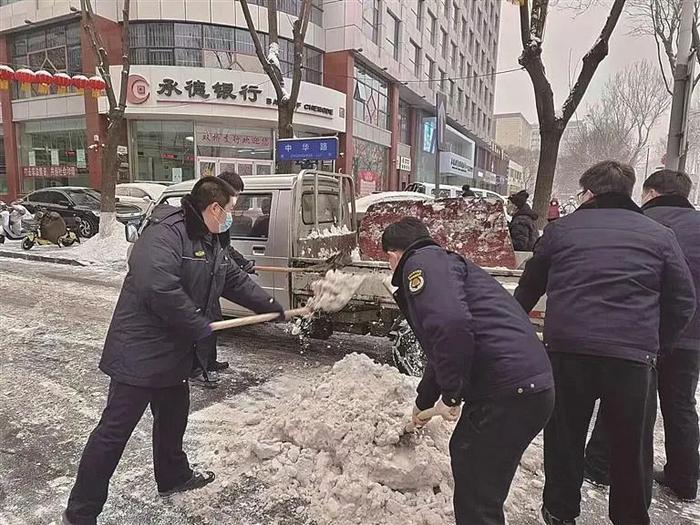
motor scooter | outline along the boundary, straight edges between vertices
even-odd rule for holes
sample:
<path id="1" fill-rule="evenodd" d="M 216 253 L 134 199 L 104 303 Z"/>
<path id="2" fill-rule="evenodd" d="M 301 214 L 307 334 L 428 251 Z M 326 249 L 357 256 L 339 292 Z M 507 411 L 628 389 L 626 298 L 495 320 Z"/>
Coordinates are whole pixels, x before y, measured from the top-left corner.
<path id="1" fill-rule="evenodd" d="M 58 213 L 39 209 L 34 215 L 34 222 L 28 224 L 29 230 L 22 242 L 22 248 L 26 250 L 30 249 L 35 245 L 56 245 L 60 247 L 68 247 L 81 240 L 76 233 L 67 228 L 65 221 Z"/>
<path id="2" fill-rule="evenodd" d="M 23 240 L 26 236 L 28 232 L 25 222 L 33 219 L 32 214 L 22 205 L 18 203 L 11 204 L 7 204 L 0 200 L 0 244 L 4 243 L 6 239 L 12 241 L 19 240 Z"/>

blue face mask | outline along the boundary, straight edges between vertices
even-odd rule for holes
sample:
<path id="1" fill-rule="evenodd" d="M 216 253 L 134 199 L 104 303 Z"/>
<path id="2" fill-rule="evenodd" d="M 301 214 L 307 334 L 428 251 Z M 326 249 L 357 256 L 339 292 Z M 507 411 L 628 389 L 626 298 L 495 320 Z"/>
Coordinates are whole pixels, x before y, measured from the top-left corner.
<path id="1" fill-rule="evenodd" d="M 219 225 L 219 233 L 223 233 L 229 230 L 232 225 L 233 220 L 231 211 L 226 213 L 226 218 L 224 223 Z"/>

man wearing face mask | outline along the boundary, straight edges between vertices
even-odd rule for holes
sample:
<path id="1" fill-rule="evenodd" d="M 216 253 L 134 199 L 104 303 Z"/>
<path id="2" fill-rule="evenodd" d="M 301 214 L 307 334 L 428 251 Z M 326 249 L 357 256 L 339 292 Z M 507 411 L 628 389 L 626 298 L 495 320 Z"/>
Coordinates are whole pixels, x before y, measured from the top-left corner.
<path id="1" fill-rule="evenodd" d="M 433 241 L 425 225 L 415 217 L 407 217 L 389 226 L 383 233 L 382 244 L 394 273 L 392 283 L 398 289 L 394 297 L 426 354 L 427 364 L 417 391 L 412 421 L 419 427 L 428 422 L 417 417 L 421 411 L 435 406 L 446 420 L 458 421 L 450 442 L 451 463 L 455 482 L 454 507 L 457 525 L 500 525 L 505 523 L 503 506 L 519 462 L 526 448 L 546 423 L 554 404 L 552 371 L 544 348 L 527 316 L 508 292 L 481 268 L 457 254 L 448 252 Z M 460 418 L 460 406 L 463 400 L 466 404 Z"/>
<path id="2" fill-rule="evenodd" d="M 197 344 L 213 335 L 210 323 L 220 315 L 218 301 L 223 297 L 258 313 L 278 312 L 284 318 L 283 308 L 232 261 L 219 236 L 231 226 L 237 192 L 224 180 L 205 176 L 195 184 L 190 195 L 183 197 L 181 209 L 163 205 L 154 210 L 150 222 L 135 245 L 129 263 L 129 267 L 106 339 L 99 368 L 111 378 L 106 406 L 99 423 L 90 436 L 84 450 L 66 510 L 62 517 L 64 525 L 95 525 L 107 497 L 109 481 L 117 466 L 127 442 L 149 404 L 153 415 L 153 449 L 155 478 L 159 494 L 165 496 L 203 487 L 214 480 L 213 472 L 192 470 L 183 448 L 183 436 L 186 428 L 189 406 L 188 378 Z"/>

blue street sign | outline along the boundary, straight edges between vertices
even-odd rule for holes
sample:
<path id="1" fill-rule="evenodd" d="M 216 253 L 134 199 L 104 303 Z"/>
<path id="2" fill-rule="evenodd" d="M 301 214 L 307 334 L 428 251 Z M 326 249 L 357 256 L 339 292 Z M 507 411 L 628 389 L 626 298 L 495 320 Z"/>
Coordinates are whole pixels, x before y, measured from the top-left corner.
<path id="1" fill-rule="evenodd" d="M 338 141 L 337 137 L 316 137 L 312 138 L 279 139 L 276 146 L 277 160 L 281 161 L 300 160 L 335 160 L 338 156 Z"/>

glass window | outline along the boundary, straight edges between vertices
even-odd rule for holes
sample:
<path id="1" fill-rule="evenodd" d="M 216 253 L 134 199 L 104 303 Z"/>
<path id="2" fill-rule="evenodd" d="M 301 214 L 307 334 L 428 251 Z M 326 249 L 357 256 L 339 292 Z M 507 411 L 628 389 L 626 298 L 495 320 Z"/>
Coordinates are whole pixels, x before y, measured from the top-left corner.
<path id="1" fill-rule="evenodd" d="M 413 72 L 416 77 L 420 78 L 420 65 L 421 51 L 420 47 L 411 40 L 411 45 L 413 49 L 409 54 L 409 63 L 411 68 Z"/>
<path id="2" fill-rule="evenodd" d="M 338 193 L 324 192 L 319 192 L 318 197 L 318 224 L 339 224 L 341 217 L 339 217 L 340 211 L 340 203 Z M 315 204 L 315 194 L 312 192 L 304 192 L 302 195 L 302 220 L 305 225 L 311 225 L 315 224 L 314 212 Z"/>
<path id="3" fill-rule="evenodd" d="M 379 0 L 363 0 L 363 33 L 375 43 L 379 44 Z"/>
<path id="4" fill-rule="evenodd" d="M 149 64 L 158 65 L 174 65 L 174 53 L 172 49 L 153 49 L 149 51 Z"/>
<path id="5" fill-rule="evenodd" d="M 440 44 L 442 51 L 442 55 L 445 60 L 448 56 L 449 48 L 447 42 L 447 32 L 443 29 L 441 29 L 441 39 Z"/>
<path id="6" fill-rule="evenodd" d="M 460 53 L 460 76 L 464 77 L 465 75 L 465 58 L 464 54 Z"/>
<path id="7" fill-rule="evenodd" d="M 198 67 L 202 66 L 202 52 L 198 49 L 174 49 L 174 59 L 175 65 L 180 66 L 185 66 Z"/>
<path id="8" fill-rule="evenodd" d="M 358 63 L 355 67 L 354 96 L 354 117 L 359 120 L 384 129 L 388 129 L 389 125 L 389 120 L 387 115 L 388 105 L 388 87 L 384 80 L 374 74 Z"/>
<path id="9" fill-rule="evenodd" d="M 355 187 L 358 194 L 364 196 L 383 189 L 388 175 L 388 148 L 371 142 L 356 138 L 353 138 L 353 142 L 355 154 L 353 161 L 353 172 L 356 182 Z"/>
<path id="10" fill-rule="evenodd" d="M 410 144 L 410 108 L 407 104 L 400 100 L 399 105 L 399 112 L 398 116 L 399 120 L 399 141 L 405 144 Z"/>
<path id="11" fill-rule="evenodd" d="M 428 11 L 428 17 L 429 21 L 428 26 L 428 37 L 430 44 L 434 46 L 436 45 L 437 29 L 437 20 L 435 16 L 432 12 Z"/>
<path id="12" fill-rule="evenodd" d="M 233 211 L 233 222 L 230 232 L 232 238 L 245 238 L 268 239 L 272 202 L 272 193 L 244 193 L 239 196 Z"/>
<path id="13" fill-rule="evenodd" d="M 174 46 L 176 47 L 194 49 L 202 49 L 202 27 L 200 24 L 190 23 L 174 23 Z"/>
<path id="14" fill-rule="evenodd" d="M 440 70 L 439 71 L 440 83 L 439 88 L 440 86 L 440 90 L 444 92 L 445 90 L 446 73 L 444 71 Z"/>
<path id="15" fill-rule="evenodd" d="M 426 79 L 428 80 L 431 87 L 434 86 L 435 70 L 435 61 L 426 55 L 427 66 L 426 71 Z"/>
<path id="16" fill-rule="evenodd" d="M 87 186 L 89 182 L 85 134 L 86 126 L 84 118 L 64 118 L 60 119 L 29 121 L 17 123 L 18 157 L 22 182 L 21 193 L 28 193 L 38 189 L 54 186 Z M 31 168 L 41 168 L 28 176 L 23 174 Z"/>
<path id="17" fill-rule="evenodd" d="M 150 47 L 168 47 L 172 48 L 174 45 L 174 28 L 172 23 L 151 22 L 147 26 L 146 44 Z"/>
<path id="18" fill-rule="evenodd" d="M 417 29 L 422 30 L 423 28 L 424 14 L 425 4 L 425 0 L 417 0 L 416 25 Z"/>
<path id="19" fill-rule="evenodd" d="M 82 72 L 82 67 L 80 49 L 80 25 L 78 21 L 67 25 L 57 25 L 23 32 L 10 37 L 10 47 L 13 53 L 12 59 L 15 69 L 22 66 L 31 68 L 35 70 L 44 69 L 51 73 L 64 72 L 72 75 Z M 58 86 L 50 85 L 48 93 L 39 93 L 39 85 L 32 85 L 25 89 L 21 89 L 16 83 L 12 83 L 12 96 L 16 99 L 24 99 L 32 97 L 58 94 Z M 75 93 L 74 88 L 68 88 L 68 93 Z"/>
<path id="20" fill-rule="evenodd" d="M 388 11 L 388 23 L 386 40 L 388 45 L 388 48 L 391 52 L 394 59 L 398 61 L 399 55 L 399 41 L 400 23 L 396 16 L 392 13 Z"/>
<path id="21" fill-rule="evenodd" d="M 142 181 L 182 181 L 194 178 L 194 126 L 192 122 L 178 121 L 132 121 L 131 126 L 130 141 L 131 139 L 130 156 L 134 179 Z"/>
<path id="22" fill-rule="evenodd" d="M 451 63 L 453 70 L 457 70 L 457 45 L 453 42 L 452 41 L 451 48 L 452 46 L 451 55 Z"/>

